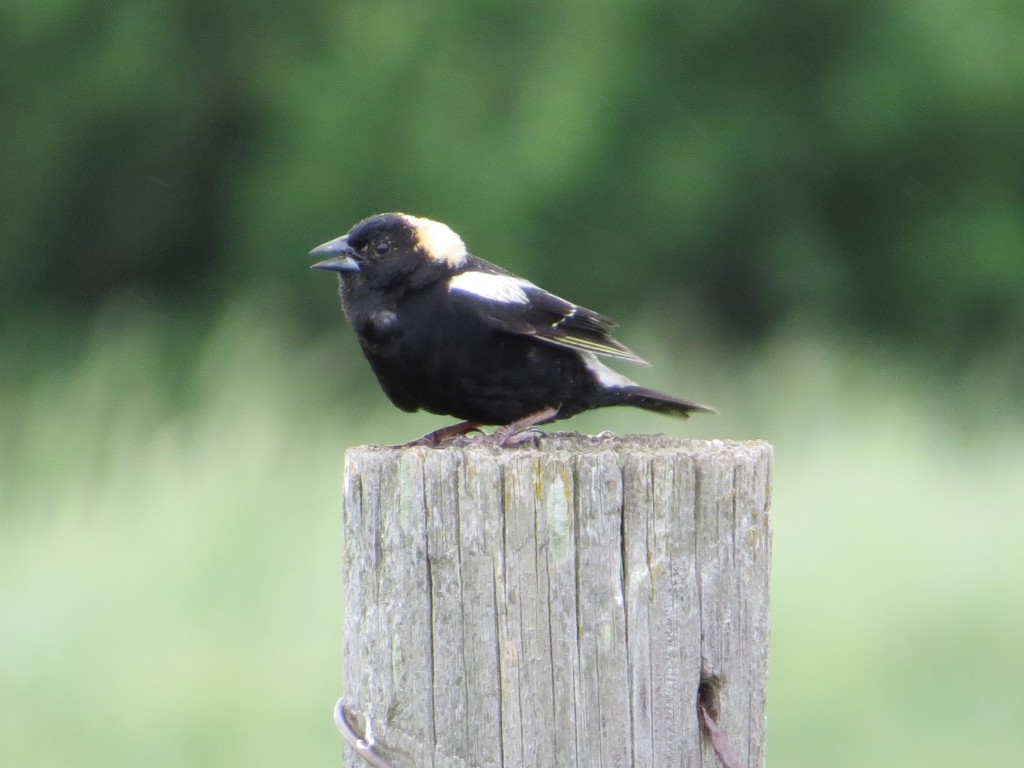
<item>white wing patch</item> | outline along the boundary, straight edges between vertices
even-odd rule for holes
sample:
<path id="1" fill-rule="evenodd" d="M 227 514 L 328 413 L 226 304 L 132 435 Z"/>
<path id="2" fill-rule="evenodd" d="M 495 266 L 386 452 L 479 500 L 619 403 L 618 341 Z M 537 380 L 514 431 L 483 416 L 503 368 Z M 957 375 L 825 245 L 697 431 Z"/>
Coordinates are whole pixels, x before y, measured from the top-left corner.
<path id="1" fill-rule="evenodd" d="M 622 388 L 631 386 L 635 386 L 635 382 L 623 375 L 617 372 L 600 362 L 594 353 L 586 351 L 582 351 L 581 356 L 585 365 L 595 376 L 600 384 L 605 386 L 615 388 Z"/>
<path id="2" fill-rule="evenodd" d="M 449 280 L 449 291 L 455 291 L 470 294 L 489 301 L 511 304 L 529 304 L 529 298 L 524 289 L 528 287 L 536 287 L 530 282 L 520 278 L 509 275 L 472 271 L 467 271 L 454 276 Z"/>
<path id="3" fill-rule="evenodd" d="M 564 323 L 570 320 L 575 317 L 579 308 L 578 306 L 573 305 L 571 311 L 556 322 L 551 325 L 552 329 L 557 329 Z"/>

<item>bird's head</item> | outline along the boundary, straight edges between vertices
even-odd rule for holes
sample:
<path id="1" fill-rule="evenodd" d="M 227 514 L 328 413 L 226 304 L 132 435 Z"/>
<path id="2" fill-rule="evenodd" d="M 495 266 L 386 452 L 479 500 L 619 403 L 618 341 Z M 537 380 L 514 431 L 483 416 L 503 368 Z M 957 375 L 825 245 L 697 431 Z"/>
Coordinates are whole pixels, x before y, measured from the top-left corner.
<path id="1" fill-rule="evenodd" d="M 342 279 L 358 275 L 372 286 L 385 287 L 407 278 L 418 270 L 428 273 L 451 273 L 467 260 L 467 251 L 462 239 L 445 224 L 428 219 L 400 213 L 385 213 L 372 216 L 359 222 L 345 235 L 322 244 L 309 253 L 312 257 L 322 258 L 310 268 L 338 272 Z"/>

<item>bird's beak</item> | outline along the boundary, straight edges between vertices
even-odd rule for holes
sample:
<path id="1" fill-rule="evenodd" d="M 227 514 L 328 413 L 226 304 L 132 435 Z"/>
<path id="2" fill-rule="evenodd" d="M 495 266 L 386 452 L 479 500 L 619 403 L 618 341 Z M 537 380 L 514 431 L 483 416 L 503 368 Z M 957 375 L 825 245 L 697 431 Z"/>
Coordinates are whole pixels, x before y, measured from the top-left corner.
<path id="1" fill-rule="evenodd" d="M 349 244 L 347 235 L 327 242 L 312 250 L 309 255 L 315 257 L 328 257 L 312 265 L 310 269 L 316 269 L 340 272 L 360 272 L 360 260 Z"/>

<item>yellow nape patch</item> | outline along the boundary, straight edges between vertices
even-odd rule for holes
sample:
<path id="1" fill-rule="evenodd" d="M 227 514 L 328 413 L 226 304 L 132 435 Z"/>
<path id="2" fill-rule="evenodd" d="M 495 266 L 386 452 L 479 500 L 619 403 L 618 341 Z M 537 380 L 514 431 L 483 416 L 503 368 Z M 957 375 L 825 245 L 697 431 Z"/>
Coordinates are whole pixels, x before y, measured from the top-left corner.
<path id="1" fill-rule="evenodd" d="M 465 261 L 467 254 L 466 246 L 461 238 L 445 224 L 425 218 L 418 217 L 402 214 L 412 227 L 416 235 L 418 245 L 429 258 L 446 262 L 452 266 L 457 266 Z"/>

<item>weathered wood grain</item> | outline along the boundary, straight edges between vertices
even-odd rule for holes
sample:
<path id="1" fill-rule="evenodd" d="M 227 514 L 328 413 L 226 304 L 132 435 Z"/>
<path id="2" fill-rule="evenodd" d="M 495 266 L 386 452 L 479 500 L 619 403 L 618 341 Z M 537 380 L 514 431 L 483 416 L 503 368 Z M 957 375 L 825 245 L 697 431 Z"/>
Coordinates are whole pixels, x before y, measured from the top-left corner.
<path id="1" fill-rule="evenodd" d="M 573 768 L 718 765 L 698 720 L 698 688 L 703 680 L 719 680 L 710 703 L 745 766 L 763 766 L 769 613 L 771 446 L 764 442 L 676 441 L 659 436 L 601 437 L 550 434 L 536 447 L 499 450 L 486 446 L 402 450 L 361 446 L 346 453 L 344 700 L 395 768 L 438 766 Z M 346 765 L 360 764 L 349 751 Z"/>

